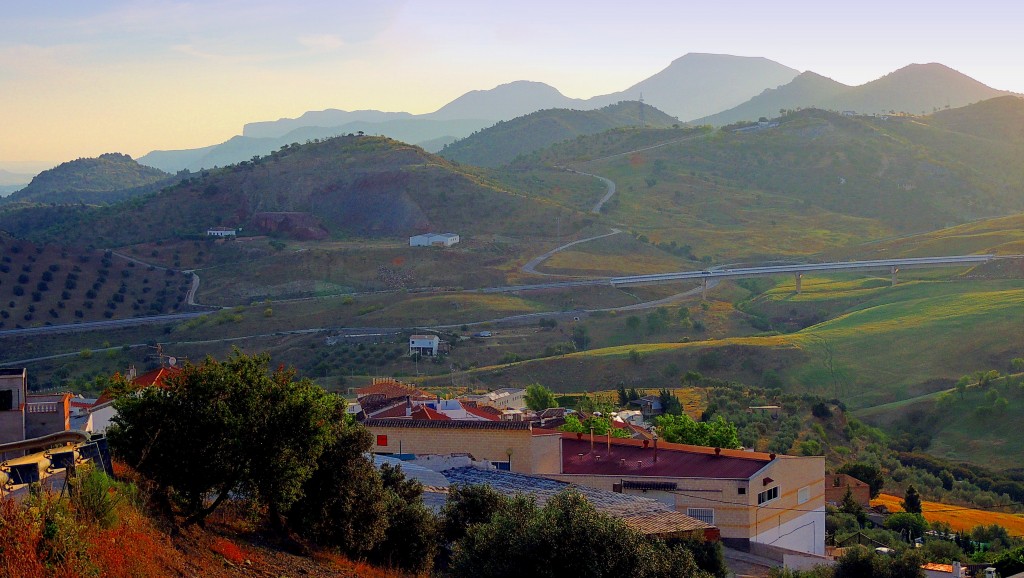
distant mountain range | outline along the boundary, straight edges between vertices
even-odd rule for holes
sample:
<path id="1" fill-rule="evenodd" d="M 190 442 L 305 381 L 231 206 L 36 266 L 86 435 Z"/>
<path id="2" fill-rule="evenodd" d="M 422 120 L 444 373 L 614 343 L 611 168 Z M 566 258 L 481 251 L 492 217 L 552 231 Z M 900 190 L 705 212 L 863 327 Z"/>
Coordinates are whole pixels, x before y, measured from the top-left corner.
<path id="1" fill-rule="evenodd" d="M 594 110 L 625 100 L 640 99 L 680 121 L 720 125 L 778 115 L 780 110 L 812 107 L 865 113 L 903 111 L 914 114 L 963 105 L 1009 93 L 986 86 L 958 72 L 938 64 L 911 65 L 862 86 L 851 87 L 812 72 L 801 72 L 765 58 L 693 53 L 678 58 L 660 72 L 621 91 L 586 99 L 569 98 L 548 84 L 519 80 L 487 90 L 470 91 L 432 113 L 417 115 L 401 112 L 325 110 L 307 112 L 298 117 L 246 124 L 241 135 L 219 144 L 197 149 L 152 152 L 138 159 L 141 163 L 170 172 L 223 166 L 269 153 L 287 144 L 359 132 L 371 135 L 384 135 L 437 152 L 445 145 L 494 124 L 546 109 Z"/>
<path id="2" fill-rule="evenodd" d="M 649 105 L 627 101 L 590 111 L 563 109 L 549 109 L 539 111 L 507 121 L 503 121 L 446 146 L 439 154 L 444 157 L 462 163 L 488 167 L 496 167 L 510 162 L 520 155 L 530 153 L 561 141 L 584 135 L 596 134 L 614 128 L 641 127 L 641 107 L 643 107 L 643 126 L 661 128 L 678 124 L 678 120 Z"/>
<path id="3" fill-rule="evenodd" d="M 694 121 L 719 126 L 741 121 L 749 121 L 764 117 L 770 118 L 778 115 L 780 111 L 812 107 L 865 114 L 907 113 L 912 114 L 928 114 L 944 108 L 955 108 L 1013 93 L 991 88 L 940 63 L 910 65 L 864 85 L 851 87 L 811 72 L 805 72 L 786 85 L 771 89 L 734 108 Z"/>
<path id="4" fill-rule="evenodd" d="M 126 154 L 108 153 L 95 158 L 83 158 L 70 161 L 36 175 L 28 185 L 2 200 L 8 203 L 47 203 L 70 204 L 74 203 L 97 204 L 113 203 L 138 194 L 155 190 L 170 183 L 174 176 L 157 169 L 139 164 Z"/>
<path id="5" fill-rule="evenodd" d="M 607 105 L 623 100 L 635 100 L 642 95 L 646 102 L 670 115 L 686 121 L 706 116 L 740 104 L 768 89 L 787 84 L 799 75 L 799 71 L 764 58 L 711 54 L 691 53 L 677 59 L 662 71 L 620 92 L 592 98 L 588 102 L 590 108 Z"/>
<path id="6" fill-rule="evenodd" d="M 32 175 L 16 173 L 0 169 L 0 198 L 20 189 L 32 180 Z"/>

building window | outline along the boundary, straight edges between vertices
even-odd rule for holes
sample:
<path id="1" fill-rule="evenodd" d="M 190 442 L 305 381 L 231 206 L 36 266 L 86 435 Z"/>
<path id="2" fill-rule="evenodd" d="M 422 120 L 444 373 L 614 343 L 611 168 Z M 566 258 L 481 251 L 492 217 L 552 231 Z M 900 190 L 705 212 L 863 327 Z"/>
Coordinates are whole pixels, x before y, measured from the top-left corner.
<path id="1" fill-rule="evenodd" d="M 798 491 L 798 504 L 803 504 L 809 500 L 810 492 L 810 488 L 811 487 L 807 486 L 802 488 Z"/>
<path id="2" fill-rule="evenodd" d="M 738 490 L 738 495 L 745 495 L 746 493 L 746 488 L 744 487 L 739 487 Z"/>
<path id="3" fill-rule="evenodd" d="M 760 505 L 770 501 L 778 498 L 779 494 L 779 486 L 774 487 L 759 493 L 758 496 L 758 505 Z"/>
<path id="4" fill-rule="evenodd" d="M 388 439 L 387 435 L 377 435 L 376 438 L 376 445 L 381 446 L 387 446 L 388 444 Z"/>
<path id="5" fill-rule="evenodd" d="M 491 462 L 497 470 L 502 471 L 510 471 L 510 461 L 495 461 Z"/>
<path id="6" fill-rule="evenodd" d="M 686 515 L 699 520 L 710 525 L 714 525 L 714 510 L 709 508 L 687 508 Z"/>
<path id="7" fill-rule="evenodd" d="M 0 390 L 0 411 L 9 411 L 14 409 L 14 399 L 13 390 Z"/>

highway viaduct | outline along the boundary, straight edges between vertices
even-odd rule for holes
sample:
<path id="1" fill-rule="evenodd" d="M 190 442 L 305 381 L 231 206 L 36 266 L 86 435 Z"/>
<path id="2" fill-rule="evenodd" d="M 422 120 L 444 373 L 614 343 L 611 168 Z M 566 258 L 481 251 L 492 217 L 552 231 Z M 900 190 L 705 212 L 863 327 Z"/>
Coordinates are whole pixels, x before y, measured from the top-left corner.
<path id="1" fill-rule="evenodd" d="M 891 273 L 893 286 L 898 282 L 898 272 L 902 269 L 957 266 L 982 264 L 998 258 L 1020 258 L 1021 256 L 998 256 L 986 254 L 982 255 L 969 255 L 832 262 L 732 268 L 722 268 L 593 279 L 543 283 L 539 284 L 487 288 L 478 290 L 485 293 L 515 292 L 532 290 L 573 287 L 610 285 L 616 287 L 644 285 L 693 280 L 701 280 L 706 293 L 708 281 L 714 279 L 744 278 L 785 274 L 793 274 L 796 281 L 796 292 L 800 293 L 803 273 L 815 272 L 874 270 L 887 270 Z"/>

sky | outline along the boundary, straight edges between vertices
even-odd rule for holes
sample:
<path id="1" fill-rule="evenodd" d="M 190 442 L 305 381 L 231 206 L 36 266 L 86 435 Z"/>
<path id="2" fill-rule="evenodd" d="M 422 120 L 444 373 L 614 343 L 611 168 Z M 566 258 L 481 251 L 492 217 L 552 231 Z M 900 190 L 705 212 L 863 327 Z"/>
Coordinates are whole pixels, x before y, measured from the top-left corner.
<path id="1" fill-rule="evenodd" d="M 637 1 L 573 0 L 368 0 L 296 1 L 47 0 L 45 2 L 0 2 L 0 169 L 31 173 L 68 160 L 116 151 L 139 157 L 153 150 L 193 148 L 217 144 L 241 133 L 244 123 L 298 116 L 306 111 L 327 109 L 432 112 L 466 92 L 518 80 L 544 81 L 570 97 L 583 98 L 620 91 L 654 74 L 685 53 L 698 52 L 765 57 L 801 71 L 810 70 L 850 85 L 862 84 L 912 63 L 940 62 L 995 88 L 1024 92 L 1024 3 L 982 0 L 969 3 L 875 2 L 684 0 Z"/>

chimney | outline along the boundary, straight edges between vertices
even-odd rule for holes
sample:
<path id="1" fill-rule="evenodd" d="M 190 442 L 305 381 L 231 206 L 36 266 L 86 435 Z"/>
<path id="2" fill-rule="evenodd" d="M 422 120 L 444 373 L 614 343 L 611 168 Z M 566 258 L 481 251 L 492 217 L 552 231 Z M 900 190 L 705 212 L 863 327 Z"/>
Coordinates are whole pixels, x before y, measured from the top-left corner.
<path id="1" fill-rule="evenodd" d="M 959 561 L 954 561 L 952 564 L 953 570 L 952 574 L 954 578 L 963 578 L 962 574 L 961 566 Z"/>
<path id="2" fill-rule="evenodd" d="M 594 436 L 594 427 L 590 427 L 590 432 L 591 452 L 593 452 L 594 448 L 595 437 Z"/>
<path id="3" fill-rule="evenodd" d="M 655 434 L 653 437 L 653 450 L 654 448 L 653 457 L 653 462 L 656 463 L 657 461 L 658 455 L 657 451 L 658 447 L 658 436 Z"/>
<path id="4" fill-rule="evenodd" d="M 620 460 L 620 464 L 625 470 L 626 464 L 626 460 L 625 458 L 621 458 Z"/>
<path id="5" fill-rule="evenodd" d="M 716 456 L 720 456 L 722 451 L 723 450 L 719 447 L 715 447 L 714 449 L 715 453 Z"/>
<path id="6" fill-rule="evenodd" d="M 612 425 L 611 427 L 610 423 L 606 433 L 607 439 L 607 452 L 610 456 L 611 452 L 611 431 Z"/>
<path id="7" fill-rule="evenodd" d="M 636 465 L 637 463 L 637 469 L 640 469 L 642 466 L 642 460 L 637 460 Z"/>

